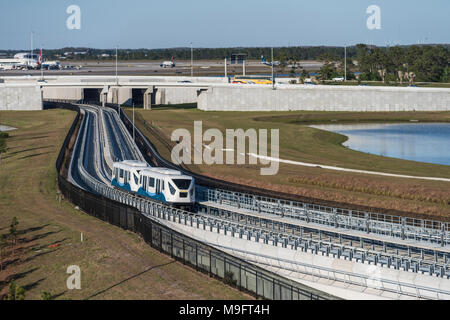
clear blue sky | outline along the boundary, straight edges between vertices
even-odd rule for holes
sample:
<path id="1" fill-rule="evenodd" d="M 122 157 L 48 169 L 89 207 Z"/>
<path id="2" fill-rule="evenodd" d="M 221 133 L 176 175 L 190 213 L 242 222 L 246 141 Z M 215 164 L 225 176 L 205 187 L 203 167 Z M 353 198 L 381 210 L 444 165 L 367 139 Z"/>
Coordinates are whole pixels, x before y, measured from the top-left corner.
<path id="1" fill-rule="evenodd" d="M 377 45 L 396 44 L 415 44 L 419 41 L 426 43 L 450 43 L 450 0 L 444 0 L 277 0 L 228 0 L 222 1 L 210 0 L 38 0 L 0 0 L 0 49 L 28 49 L 30 45 L 30 32 L 34 31 L 36 48 L 43 44 L 45 48 L 59 48 L 67 46 L 83 46 L 99 48 L 112 48 L 117 45 L 121 48 L 149 48 L 188 47 L 192 40 L 194 47 L 329 45 L 338 45 L 362 43 L 372 43 Z M 382 30 L 368 30 L 366 26 L 367 15 L 366 10 L 369 5 L 377 5 L 381 8 Z M 81 9 L 81 30 L 70 30 L 66 29 L 67 6 L 77 4 Z"/>

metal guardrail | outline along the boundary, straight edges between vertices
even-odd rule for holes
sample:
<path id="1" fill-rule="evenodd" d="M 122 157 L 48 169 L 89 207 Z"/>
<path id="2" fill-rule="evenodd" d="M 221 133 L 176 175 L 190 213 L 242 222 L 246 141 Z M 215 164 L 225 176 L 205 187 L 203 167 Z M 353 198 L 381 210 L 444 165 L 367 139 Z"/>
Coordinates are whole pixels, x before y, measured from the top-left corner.
<path id="1" fill-rule="evenodd" d="M 341 282 L 347 285 L 354 285 L 362 287 L 371 288 L 395 294 L 397 298 L 402 295 L 406 295 L 421 299 L 425 299 L 450 300 L 450 291 L 443 290 L 431 292 L 428 287 L 403 283 L 396 281 L 381 279 L 375 275 L 371 276 L 343 271 L 325 267 L 320 267 L 298 261 L 294 261 L 282 258 L 278 258 L 276 262 L 268 256 L 258 253 L 246 251 L 234 248 L 228 248 L 221 246 L 221 248 L 231 250 L 237 253 L 246 256 L 244 260 L 276 269 L 280 269 L 280 262 L 290 265 L 291 267 L 284 266 L 283 269 L 292 272 L 304 274 L 319 278 L 330 280 L 334 282 Z M 258 257 L 263 259 L 253 258 Z"/>
<path id="2" fill-rule="evenodd" d="M 204 188 L 205 191 L 199 195 L 200 199 L 252 211 L 256 213 L 266 213 L 278 216 L 292 218 L 309 223 L 329 226 L 337 229 L 352 230 L 398 238 L 404 240 L 413 240 L 423 242 L 436 243 L 442 246 L 450 245 L 450 240 L 449 223 L 395 216 L 384 215 L 373 213 L 367 213 L 343 209 L 323 206 L 302 202 L 288 201 L 276 198 L 265 197 L 249 194 L 224 190 L 208 188 Z"/>
<path id="3" fill-rule="evenodd" d="M 434 260 L 424 260 L 424 253 L 431 254 L 424 250 L 405 245 L 395 245 L 396 253 L 392 253 L 393 246 L 373 239 L 365 239 L 354 236 L 344 235 L 330 231 L 318 231 L 315 238 L 311 237 L 316 229 L 300 226 L 291 222 L 276 221 L 266 216 L 249 216 L 244 213 L 239 213 L 225 209 L 200 205 L 200 209 L 205 217 L 220 224 L 225 233 L 236 234 L 242 238 L 243 236 L 254 241 L 289 248 L 340 259 L 347 259 L 362 263 L 367 263 L 379 266 L 418 273 L 424 273 L 439 277 L 450 278 L 450 267 L 446 253 L 439 253 L 430 249 L 432 255 L 434 255 Z M 375 245 L 383 247 L 383 250 L 376 250 Z M 416 258 L 411 255 L 420 253 L 420 257 Z M 406 253 L 401 255 L 398 249 Z M 437 262 L 440 255 L 442 262 Z M 371 245 L 371 249 L 367 249 L 367 245 Z M 342 241 L 348 240 L 346 244 Z M 385 250 L 389 247 L 389 251 Z"/>

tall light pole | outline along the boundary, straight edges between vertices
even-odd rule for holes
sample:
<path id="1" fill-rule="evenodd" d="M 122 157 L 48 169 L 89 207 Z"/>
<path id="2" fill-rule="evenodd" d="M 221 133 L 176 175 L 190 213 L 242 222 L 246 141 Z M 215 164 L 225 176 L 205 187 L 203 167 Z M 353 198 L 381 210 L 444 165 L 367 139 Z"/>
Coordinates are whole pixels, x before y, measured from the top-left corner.
<path id="1" fill-rule="evenodd" d="M 133 141 L 135 141 L 135 107 L 133 102 Z"/>
<path id="2" fill-rule="evenodd" d="M 115 56 L 116 60 L 115 58 L 116 62 L 115 64 L 116 78 L 116 84 L 118 87 L 118 81 L 119 83 L 118 78 L 118 46 L 116 46 L 116 58 Z"/>
<path id="3" fill-rule="evenodd" d="M 31 38 L 30 42 L 31 42 L 30 46 L 31 56 L 30 58 L 32 59 L 33 55 L 33 38 L 34 34 L 32 30 L 31 34 Z"/>
<path id="4" fill-rule="evenodd" d="M 42 63 L 43 65 L 43 45 L 41 45 L 41 56 L 40 54 L 41 58 L 40 64 L 41 74 L 41 80 L 44 80 L 44 75 L 43 68 Z"/>
<path id="5" fill-rule="evenodd" d="M 193 77 L 193 45 L 191 41 L 191 77 Z"/>
<path id="6" fill-rule="evenodd" d="M 224 61 L 224 68 L 225 70 L 224 69 L 225 75 L 225 79 L 227 76 L 227 58 L 225 58 Z"/>
<path id="7" fill-rule="evenodd" d="M 344 48 L 345 54 L 344 62 L 345 68 L 344 66 L 345 72 L 344 70 L 345 74 L 344 79 L 346 83 L 347 79 L 347 53 L 346 44 Z"/>
<path id="8" fill-rule="evenodd" d="M 273 58 L 274 60 L 273 53 L 273 46 L 271 49 L 271 63 L 272 79 L 272 89 L 275 89 L 275 85 L 274 72 L 274 62 Z"/>

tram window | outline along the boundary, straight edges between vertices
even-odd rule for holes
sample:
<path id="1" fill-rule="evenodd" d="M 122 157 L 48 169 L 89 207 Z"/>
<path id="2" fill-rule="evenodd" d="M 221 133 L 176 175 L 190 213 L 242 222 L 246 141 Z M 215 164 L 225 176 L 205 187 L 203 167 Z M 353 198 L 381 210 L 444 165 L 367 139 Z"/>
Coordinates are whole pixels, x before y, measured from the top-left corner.
<path id="1" fill-rule="evenodd" d="M 154 188 L 155 184 L 155 179 L 150 177 L 150 179 L 149 186 L 153 188 Z"/>
<path id="2" fill-rule="evenodd" d="M 124 176 L 124 170 L 122 169 L 120 169 L 120 178 L 123 178 Z"/>

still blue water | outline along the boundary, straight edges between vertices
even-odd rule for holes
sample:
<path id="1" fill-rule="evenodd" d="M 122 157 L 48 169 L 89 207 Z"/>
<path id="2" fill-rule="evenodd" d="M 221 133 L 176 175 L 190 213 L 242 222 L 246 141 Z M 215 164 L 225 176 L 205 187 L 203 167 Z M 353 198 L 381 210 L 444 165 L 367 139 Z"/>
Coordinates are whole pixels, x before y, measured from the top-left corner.
<path id="1" fill-rule="evenodd" d="M 349 139 L 343 145 L 355 150 L 367 153 L 390 157 L 423 162 L 439 164 L 450 165 L 450 123 L 411 123 L 409 124 L 368 124 L 346 125 L 318 125 L 313 127 L 325 130 L 336 132 L 347 136 Z"/>

